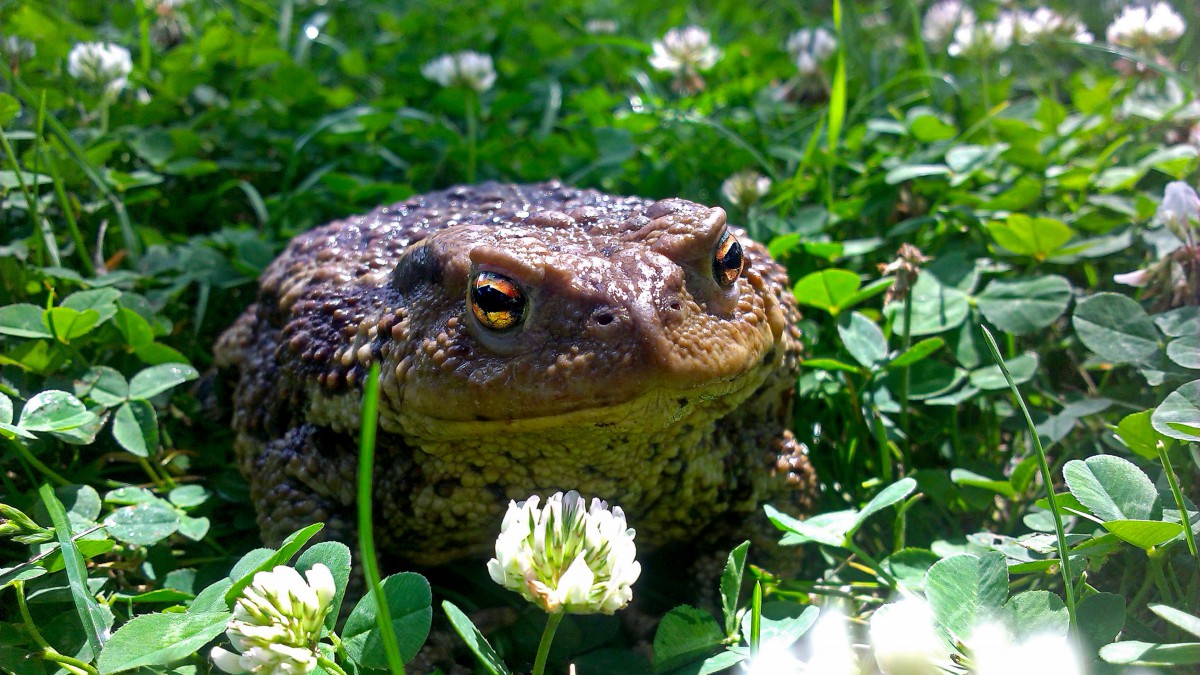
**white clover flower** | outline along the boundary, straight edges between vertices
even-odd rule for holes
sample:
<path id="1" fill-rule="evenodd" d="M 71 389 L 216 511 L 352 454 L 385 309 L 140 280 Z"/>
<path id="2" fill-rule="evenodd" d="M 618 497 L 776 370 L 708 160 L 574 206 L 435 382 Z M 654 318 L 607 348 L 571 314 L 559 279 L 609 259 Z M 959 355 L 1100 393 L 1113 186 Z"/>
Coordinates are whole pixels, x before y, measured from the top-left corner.
<path id="1" fill-rule="evenodd" d="M 924 40 L 930 45 L 940 48 L 946 44 L 960 25 L 974 25 L 976 17 L 973 11 L 959 0 L 941 0 L 930 7 L 923 18 L 921 34 Z"/>
<path id="2" fill-rule="evenodd" d="M 1137 6 L 1127 6 L 1108 28 L 1106 34 L 1109 43 L 1137 49 L 1153 47 L 1155 45 L 1174 41 L 1183 35 L 1187 25 L 1184 20 L 1167 2 L 1155 2 L 1151 7 Z"/>
<path id="3" fill-rule="evenodd" d="M 584 27 L 586 32 L 595 35 L 610 35 L 615 34 L 618 30 L 618 24 L 615 20 L 609 19 L 600 19 L 591 19 L 586 22 Z"/>
<path id="4" fill-rule="evenodd" d="M 651 66 L 657 70 L 679 74 L 689 72 L 709 70 L 721 56 L 721 51 L 711 44 L 710 32 L 697 26 L 669 29 L 661 40 L 652 42 L 652 54 L 649 60 Z"/>
<path id="5" fill-rule="evenodd" d="M 640 575 L 641 567 L 635 559 L 634 530 L 628 527 L 621 507 L 609 509 L 606 502 L 594 498 L 586 511 L 585 500 L 575 491 L 553 494 L 541 509 L 539 497 L 534 496 L 523 502 L 510 502 L 496 545 L 496 557 L 488 562 L 488 572 L 496 583 L 516 592 L 550 613 L 611 614 L 626 606 L 632 598 L 631 586 Z"/>
<path id="6" fill-rule="evenodd" d="M 93 43 L 77 43 L 68 54 L 68 73 L 73 77 L 85 83 L 103 88 L 110 95 L 115 95 L 126 87 L 133 65 L 129 50 L 112 43 L 91 42 Z"/>
<path id="7" fill-rule="evenodd" d="M 1047 7 L 1040 7 L 1031 12 L 1022 12 L 1018 14 L 1016 22 L 1017 36 L 1022 44 L 1032 44 L 1036 42 L 1057 39 L 1063 39 L 1088 44 L 1093 43 L 1094 37 L 1077 17 L 1065 16 Z"/>
<path id="8" fill-rule="evenodd" d="M 1031 636 L 1021 641 L 1015 640 L 1008 630 L 999 624 L 989 623 L 977 627 L 966 643 L 971 653 L 972 675 L 1009 675 L 1016 672 L 1025 675 L 1084 675 L 1080 661 L 1066 635 L 1040 634 Z"/>
<path id="9" fill-rule="evenodd" d="M 879 670 L 884 675 L 942 675 L 950 662 L 950 654 L 946 644 L 936 630 L 932 611 L 925 601 L 913 597 L 879 607 L 870 620 L 870 639 Z"/>
<path id="10" fill-rule="evenodd" d="M 1189 185 L 1182 181 L 1173 181 L 1166 186 L 1163 199 L 1156 212 L 1156 218 L 1170 229 L 1181 241 L 1189 241 L 1188 235 L 1194 221 L 1200 221 L 1200 195 Z"/>
<path id="11" fill-rule="evenodd" d="M 722 183 L 721 190 L 726 200 L 744 210 L 758 201 L 769 192 L 771 184 L 770 179 L 753 170 L 746 169 L 733 174 Z"/>
<path id="12" fill-rule="evenodd" d="M 753 660 L 743 663 L 740 670 L 747 675 L 800 675 L 809 671 L 807 664 L 796 656 L 788 645 L 776 641 L 762 645 L 758 653 Z"/>
<path id="13" fill-rule="evenodd" d="M 787 41 L 787 51 L 792 57 L 801 75 L 813 75 L 821 71 L 820 62 L 825 60 L 837 50 L 837 40 L 829 31 L 822 27 L 818 27 L 814 29 L 805 28 L 794 32 Z"/>
<path id="14" fill-rule="evenodd" d="M 481 93 L 488 90 L 494 85 L 496 78 L 492 56 L 472 51 L 463 51 L 451 54 L 444 54 L 428 62 L 421 67 L 421 74 L 427 79 L 435 82 L 444 87 L 465 87 Z"/>
<path id="15" fill-rule="evenodd" d="M 865 671 L 860 669 L 852 644 L 849 623 L 844 613 L 836 605 L 823 608 L 815 625 L 806 639 L 810 651 L 808 660 L 797 657 L 792 639 L 780 637 L 763 641 L 756 657 L 752 661 L 743 662 L 740 669 L 747 675 L 859 675 Z"/>
<path id="16" fill-rule="evenodd" d="M 948 53 L 952 56 L 973 59 L 985 58 L 1007 50 L 1012 44 L 1014 32 L 1014 18 L 1008 14 L 1003 14 L 995 21 L 972 24 L 962 23 L 954 32 L 954 39 L 948 48 Z"/>
<path id="17" fill-rule="evenodd" d="M 806 664 L 806 672 L 828 675 L 858 675 L 859 671 L 857 660 L 852 644 L 848 619 L 838 606 L 824 608 L 812 630 L 810 641 L 812 646 L 812 653 Z"/>
<path id="18" fill-rule="evenodd" d="M 325 565 L 317 563 L 302 576 L 293 568 L 279 565 L 271 571 L 259 571 L 237 599 L 225 633 L 238 654 L 218 647 L 210 652 L 214 664 L 226 672 L 236 674 L 244 673 L 267 674 L 282 673 L 301 675 L 311 672 L 317 665 L 316 648 L 326 616 L 330 611 L 336 588 L 332 575 Z"/>

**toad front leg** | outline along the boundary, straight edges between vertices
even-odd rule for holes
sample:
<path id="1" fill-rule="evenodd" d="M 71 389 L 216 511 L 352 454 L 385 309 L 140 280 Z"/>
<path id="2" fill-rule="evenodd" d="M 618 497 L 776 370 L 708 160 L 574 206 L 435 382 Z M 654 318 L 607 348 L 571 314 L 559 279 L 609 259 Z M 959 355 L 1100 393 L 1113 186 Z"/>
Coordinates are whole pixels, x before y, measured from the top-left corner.
<path id="1" fill-rule="evenodd" d="M 326 525 L 315 540 L 337 540 L 354 548 L 357 540 L 355 521 L 356 454 L 349 445 L 347 438 L 311 424 L 303 424 L 291 429 L 281 437 L 264 442 L 244 434 L 238 437 L 237 448 L 244 475 L 248 476 L 262 539 L 268 546 L 278 546 L 290 533 L 317 522 Z"/>

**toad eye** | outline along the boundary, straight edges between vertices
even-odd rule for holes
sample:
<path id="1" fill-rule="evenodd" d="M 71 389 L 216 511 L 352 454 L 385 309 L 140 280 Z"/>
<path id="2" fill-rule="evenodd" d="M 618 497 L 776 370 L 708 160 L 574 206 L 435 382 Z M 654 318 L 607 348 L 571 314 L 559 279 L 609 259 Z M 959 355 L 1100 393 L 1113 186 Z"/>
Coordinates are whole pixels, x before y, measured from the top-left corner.
<path id="1" fill-rule="evenodd" d="M 522 319 L 527 303 L 525 295 L 515 282 L 504 276 L 493 272 L 481 271 L 474 276 L 469 285 L 468 302 L 475 316 L 482 325 L 492 330 L 503 331 L 516 326 Z"/>
<path id="2" fill-rule="evenodd" d="M 733 285 L 740 275 L 744 265 L 744 256 L 742 246 L 735 236 L 727 230 L 722 233 L 714 252 L 712 273 L 715 280 L 721 288 L 727 288 Z"/>

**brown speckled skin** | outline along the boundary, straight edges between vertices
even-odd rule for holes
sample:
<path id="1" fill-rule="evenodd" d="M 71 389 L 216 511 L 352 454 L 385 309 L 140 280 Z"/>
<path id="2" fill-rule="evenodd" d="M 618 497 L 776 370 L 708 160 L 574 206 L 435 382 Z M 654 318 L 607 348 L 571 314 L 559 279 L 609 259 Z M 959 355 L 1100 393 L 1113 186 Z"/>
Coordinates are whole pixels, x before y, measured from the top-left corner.
<path id="1" fill-rule="evenodd" d="M 644 550 L 733 531 L 769 500 L 796 514 L 806 509 L 815 485 L 803 448 L 789 433 L 790 394 L 799 366 L 798 314 L 783 269 L 741 231 L 731 227 L 745 249 L 745 271 L 732 287 L 724 290 L 712 279 L 712 254 L 725 225 L 725 212 L 682 200 L 651 201 L 570 188 L 554 183 L 518 186 L 491 183 L 433 193 L 318 228 L 296 238 L 263 274 L 256 303 L 222 336 L 216 348 L 218 366 L 235 380 L 234 419 L 238 463 L 250 482 L 264 538 L 271 543 L 311 521 L 326 521 L 328 536 L 352 541 L 359 406 L 369 363 L 381 364 L 380 431 L 374 477 L 376 538 L 383 550 L 415 564 L 433 565 L 490 551 L 508 501 L 570 488 L 623 506 Z M 468 279 L 474 270 L 495 271 L 516 281 L 530 300 L 522 325 L 512 334 L 496 335 L 478 323 L 466 303 Z"/>

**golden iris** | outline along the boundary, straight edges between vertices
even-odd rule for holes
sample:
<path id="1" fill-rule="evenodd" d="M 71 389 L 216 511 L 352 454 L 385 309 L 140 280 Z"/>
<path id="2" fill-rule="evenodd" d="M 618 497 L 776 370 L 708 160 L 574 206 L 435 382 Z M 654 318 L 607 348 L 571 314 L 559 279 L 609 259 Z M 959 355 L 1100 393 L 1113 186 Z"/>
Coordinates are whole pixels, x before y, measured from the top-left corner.
<path id="1" fill-rule="evenodd" d="M 726 229 L 717 244 L 714 254 L 713 265 L 713 277 L 720 287 L 729 287 L 733 285 L 740 275 L 744 265 L 744 254 L 740 242 Z"/>
<path id="2" fill-rule="evenodd" d="M 521 321 L 527 304 L 526 297 L 518 285 L 510 279 L 496 272 L 480 271 L 473 277 L 468 293 L 468 302 L 475 316 L 482 325 L 492 330 L 501 331 L 514 327 Z"/>

